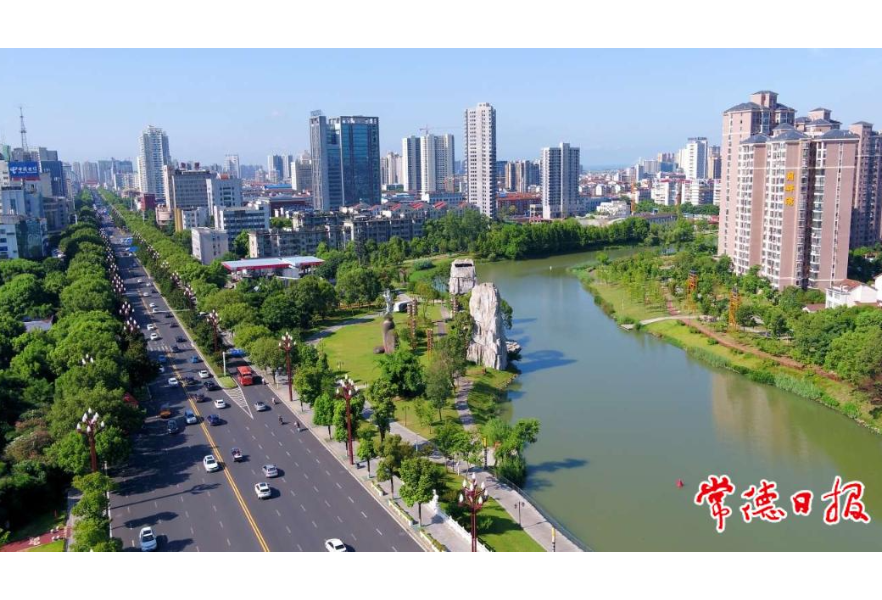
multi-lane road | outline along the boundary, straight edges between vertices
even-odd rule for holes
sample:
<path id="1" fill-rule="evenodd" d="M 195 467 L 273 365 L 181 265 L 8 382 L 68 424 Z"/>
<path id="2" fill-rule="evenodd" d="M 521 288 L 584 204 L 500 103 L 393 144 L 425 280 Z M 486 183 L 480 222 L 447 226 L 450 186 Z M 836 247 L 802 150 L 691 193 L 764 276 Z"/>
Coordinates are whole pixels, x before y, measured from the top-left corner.
<path id="1" fill-rule="evenodd" d="M 160 550 L 219 551 L 324 551 L 324 540 L 338 537 L 353 551 L 418 551 L 422 549 L 411 536 L 340 463 L 312 433 L 295 429 L 293 413 L 281 402 L 273 406 L 273 392 L 263 385 L 247 386 L 228 391 L 207 392 L 196 374 L 207 365 L 190 359 L 197 355 L 187 335 L 135 256 L 117 258 L 126 286 L 126 294 L 145 336 L 149 336 L 148 323 L 155 324 L 159 339 L 147 342 L 152 356 L 166 355 L 165 371 L 150 385 L 151 399 L 145 407 L 149 418 L 135 439 L 133 455 L 128 465 L 115 474 L 119 485 L 111 500 L 112 533 L 130 550 L 138 550 L 138 530 L 149 524 L 160 539 Z M 169 404 L 183 432 L 167 434 L 167 421 L 156 416 L 162 404 Z M 221 471 L 207 473 L 201 459 L 211 453 L 222 463 Z M 253 485 L 265 481 L 272 487 L 272 498 L 258 500 Z M 197 386 L 168 386 L 168 377 L 195 377 Z M 265 478 L 260 467 L 270 462 L 278 467 L 279 477 Z M 189 408 L 199 415 L 199 424 L 186 425 L 182 414 Z M 239 447 L 246 456 L 243 462 L 233 462 L 229 453 L 232 447 Z M 204 419 L 209 414 L 218 414 L 224 423 L 211 427 Z M 187 392 L 200 392 L 207 399 L 203 402 L 193 402 Z M 271 406 L 269 411 L 257 412 L 253 406 L 260 400 Z M 229 407 L 216 410 L 213 400 L 224 397 Z M 107 222 L 108 232 L 116 238 L 125 235 Z M 181 335 L 188 341 L 175 341 Z"/>

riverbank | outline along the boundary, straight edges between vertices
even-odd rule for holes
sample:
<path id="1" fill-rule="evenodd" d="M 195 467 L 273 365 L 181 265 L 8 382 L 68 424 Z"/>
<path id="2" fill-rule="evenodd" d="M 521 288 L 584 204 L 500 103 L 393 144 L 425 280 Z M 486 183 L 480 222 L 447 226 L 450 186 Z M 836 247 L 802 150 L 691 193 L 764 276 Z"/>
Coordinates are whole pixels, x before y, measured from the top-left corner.
<path id="1" fill-rule="evenodd" d="M 882 433 L 882 411 L 873 405 L 862 391 L 838 379 L 821 375 L 816 370 L 793 361 L 795 367 L 786 366 L 759 350 L 738 342 L 735 338 L 726 334 L 715 334 L 728 343 L 723 344 L 683 317 L 641 325 L 641 321 L 668 316 L 668 309 L 657 301 L 646 303 L 634 299 L 623 286 L 598 280 L 590 268 L 580 265 L 571 269 L 605 314 L 622 324 L 633 324 L 635 330 L 642 331 L 684 350 L 688 355 L 714 367 L 726 369 L 740 374 L 757 383 L 770 385 L 820 403 L 848 417 L 878 433 Z"/>

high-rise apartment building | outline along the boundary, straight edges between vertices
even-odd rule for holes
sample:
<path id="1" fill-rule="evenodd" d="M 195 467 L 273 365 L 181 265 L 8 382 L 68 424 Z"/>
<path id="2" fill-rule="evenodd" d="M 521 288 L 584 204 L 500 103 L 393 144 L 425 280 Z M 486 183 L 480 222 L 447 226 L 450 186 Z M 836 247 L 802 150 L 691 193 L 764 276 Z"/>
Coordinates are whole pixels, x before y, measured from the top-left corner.
<path id="1" fill-rule="evenodd" d="M 243 206 L 243 202 L 241 179 L 235 178 L 227 174 L 212 174 L 206 179 L 207 205 L 209 214 L 214 215 L 216 209 Z"/>
<path id="2" fill-rule="evenodd" d="M 580 161 L 580 148 L 572 147 L 567 143 L 562 143 L 557 147 L 542 148 L 541 154 L 542 186 L 542 196 L 543 218 L 550 219 L 565 218 L 573 214 L 578 201 Z"/>
<path id="3" fill-rule="evenodd" d="M 453 191 L 454 147 L 454 136 L 450 134 L 437 135 L 427 134 L 420 139 L 420 161 L 421 171 L 419 192 L 423 193 L 439 191 Z"/>
<path id="4" fill-rule="evenodd" d="M 302 193 L 312 190 L 312 160 L 309 153 L 304 152 L 295 159 L 291 166 L 292 187 L 295 192 Z"/>
<path id="5" fill-rule="evenodd" d="M 850 237 L 850 248 L 874 245 L 882 239 L 882 135 L 872 130 L 872 124 L 865 122 L 857 122 L 849 127 L 849 131 L 859 136 L 858 151 L 858 160 L 856 176 L 856 189 L 852 209 Z"/>
<path id="6" fill-rule="evenodd" d="M 153 193 L 158 201 L 166 200 L 167 193 L 164 183 L 164 168 L 170 164 L 169 142 L 166 134 L 160 127 L 148 126 L 139 137 L 139 149 L 138 166 L 139 186 L 142 194 Z"/>
<path id="7" fill-rule="evenodd" d="M 381 182 L 384 186 L 401 184 L 401 165 L 402 164 L 401 155 L 393 152 L 390 152 L 382 157 L 381 174 Z"/>
<path id="8" fill-rule="evenodd" d="M 466 184 L 466 200 L 476 206 L 481 213 L 492 218 L 496 217 L 496 200 L 497 196 L 496 175 L 496 110 L 488 103 L 480 103 L 476 107 L 465 110 L 465 144 L 464 165 Z"/>
<path id="9" fill-rule="evenodd" d="M 681 157 L 679 163 L 687 179 L 703 179 L 707 178 L 707 158 L 708 150 L 707 139 L 703 137 L 697 137 L 695 138 L 689 138 L 686 146 L 681 153 Z"/>
<path id="10" fill-rule="evenodd" d="M 267 171 L 268 177 L 271 182 L 278 183 L 282 181 L 284 177 L 284 173 L 285 169 L 284 165 L 286 158 L 284 155 L 268 155 L 267 160 Z"/>
<path id="11" fill-rule="evenodd" d="M 201 226 L 207 224 L 208 212 L 208 186 L 212 175 L 208 170 L 190 169 L 179 169 L 168 165 L 164 170 L 164 180 L 163 184 L 167 194 L 166 199 L 167 206 L 174 216 L 176 231 L 189 229 L 181 214 L 182 211 L 191 211 L 195 209 L 203 209 L 202 211 L 194 214 L 198 214 L 197 225 Z"/>
<path id="12" fill-rule="evenodd" d="M 379 132 L 378 117 L 344 116 L 328 119 L 317 110 L 310 116 L 310 137 L 313 168 L 313 200 L 315 210 L 329 211 L 360 203 L 379 204 L 381 195 Z"/>
<path id="13" fill-rule="evenodd" d="M 223 171 L 234 178 L 241 178 L 240 166 L 239 163 L 239 154 L 229 154 L 225 156 Z"/>
<path id="14" fill-rule="evenodd" d="M 94 184 L 98 183 L 98 165 L 94 162 L 85 161 L 82 165 L 82 180 L 84 184 Z"/>
<path id="15" fill-rule="evenodd" d="M 419 136 L 412 136 L 402 139 L 401 169 L 402 183 L 405 191 L 417 192 L 420 186 L 422 169 L 421 162 L 421 144 Z"/>

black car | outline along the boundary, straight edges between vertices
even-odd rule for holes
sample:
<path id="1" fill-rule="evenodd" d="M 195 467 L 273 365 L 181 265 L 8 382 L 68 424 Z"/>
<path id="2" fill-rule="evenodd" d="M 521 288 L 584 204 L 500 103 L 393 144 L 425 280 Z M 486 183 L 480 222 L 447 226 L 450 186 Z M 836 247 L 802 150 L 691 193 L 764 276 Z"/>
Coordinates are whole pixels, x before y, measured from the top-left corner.
<path id="1" fill-rule="evenodd" d="M 214 414 L 210 414 L 206 417 L 206 421 L 210 424 L 208 425 L 215 426 L 220 425 L 222 421 L 221 420 L 219 416 Z"/>
<path id="2" fill-rule="evenodd" d="M 219 385 L 213 380 L 206 380 L 204 383 L 204 387 L 209 391 L 216 391 L 221 389 Z"/>
<path id="3" fill-rule="evenodd" d="M 176 336 L 175 340 L 179 343 L 183 343 L 187 340 L 182 336 Z"/>
<path id="4" fill-rule="evenodd" d="M 176 434 L 180 432 L 180 428 L 175 420 L 172 420 L 167 423 L 167 430 L 168 434 Z"/>
<path id="5" fill-rule="evenodd" d="M 205 402 L 208 398 L 203 394 L 199 393 L 189 393 L 188 398 L 197 403 Z"/>
<path id="6" fill-rule="evenodd" d="M 174 353 L 176 353 L 180 351 L 180 348 L 176 345 L 172 345 L 171 347 L 171 351 Z"/>

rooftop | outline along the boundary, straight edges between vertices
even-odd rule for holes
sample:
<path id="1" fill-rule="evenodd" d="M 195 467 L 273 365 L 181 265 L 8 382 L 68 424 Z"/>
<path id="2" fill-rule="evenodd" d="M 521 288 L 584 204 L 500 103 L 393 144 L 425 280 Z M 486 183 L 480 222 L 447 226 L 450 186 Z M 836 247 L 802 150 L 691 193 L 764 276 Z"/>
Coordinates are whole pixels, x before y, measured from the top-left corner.
<path id="1" fill-rule="evenodd" d="M 291 257 L 268 258 L 246 259 L 222 262 L 223 267 L 231 272 L 247 270 L 283 269 L 288 268 L 299 268 L 322 265 L 324 260 L 311 256 L 289 256 Z"/>

